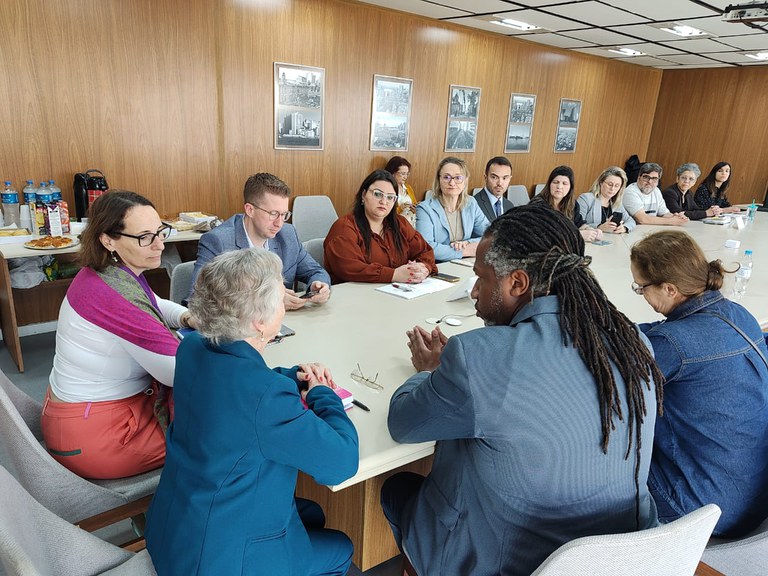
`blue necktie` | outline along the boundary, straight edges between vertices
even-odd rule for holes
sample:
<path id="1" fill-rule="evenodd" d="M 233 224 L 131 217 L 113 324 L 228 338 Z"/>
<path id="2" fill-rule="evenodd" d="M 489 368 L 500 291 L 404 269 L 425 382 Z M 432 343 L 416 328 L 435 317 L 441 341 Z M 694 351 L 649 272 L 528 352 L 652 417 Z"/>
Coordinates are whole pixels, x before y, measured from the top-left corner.
<path id="1" fill-rule="evenodd" d="M 495 211 L 496 217 L 499 217 L 502 213 L 502 203 L 501 199 L 497 199 L 497 200 L 495 204 Z"/>

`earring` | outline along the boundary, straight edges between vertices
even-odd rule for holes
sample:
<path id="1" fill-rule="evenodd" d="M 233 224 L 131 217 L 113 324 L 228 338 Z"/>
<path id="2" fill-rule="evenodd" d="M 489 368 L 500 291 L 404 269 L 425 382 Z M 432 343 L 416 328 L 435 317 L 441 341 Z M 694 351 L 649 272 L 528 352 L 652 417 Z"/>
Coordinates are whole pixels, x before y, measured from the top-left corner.
<path id="1" fill-rule="evenodd" d="M 115 251 L 111 251 L 110 253 L 112 261 L 116 263 L 118 262 L 118 258 L 116 253 Z"/>
<path id="2" fill-rule="evenodd" d="M 265 341 L 265 339 L 263 331 L 261 333 L 260 341 L 263 342 Z"/>

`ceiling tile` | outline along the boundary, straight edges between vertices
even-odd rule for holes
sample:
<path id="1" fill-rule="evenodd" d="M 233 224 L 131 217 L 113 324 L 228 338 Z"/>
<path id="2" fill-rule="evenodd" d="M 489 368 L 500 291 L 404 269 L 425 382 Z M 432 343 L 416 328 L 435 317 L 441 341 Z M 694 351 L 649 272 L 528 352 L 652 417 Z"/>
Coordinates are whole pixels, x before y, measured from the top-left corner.
<path id="1" fill-rule="evenodd" d="M 574 2 L 574 0 L 514 0 L 515 3 L 526 6 L 536 7 L 554 5 L 565 4 L 569 4 Z M 584 0 L 576 0 L 577 2 Z"/>
<path id="2" fill-rule="evenodd" d="M 409 0 L 360 0 L 365 3 L 378 5 L 387 8 L 435 18 L 449 18 L 469 14 L 467 12 L 441 6 L 428 2 Z"/>
<path id="3" fill-rule="evenodd" d="M 647 25 L 628 25 L 630 26 L 608 27 L 608 29 L 618 33 L 635 36 L 641 39 L 640 41 L 660 41 L 671 40 L 678 37 L 673 34 L 666 32 L 660 30 Z"/>
<path id="4" fill-rule="evenodd" d="M 700 18 L 695 19 L 689 18 L 678 20 L 681 22 L 706 31 L 716 36 L 724 36 L 743 35 L 758 34 L 762 32 L 741 23 L 724 22 L 720 16 L 714 16 L 716 17 Z"/>
<path id="5" fill-rule="evenodd" d="M 457 24 L 487 31 L 508 36 L 523 34 L 526 34 L 526 32 L 516 30 L 494 24 L 487 20 L 479 18 L 457 18 L 455 19 L 444 19 L 443 21 Z"/>
<path id="6" fill-rule="evenodd" d="M 620 9 L 616 8 L 594 1 L 581 2 L 581 3 L 558 6 L 550 10 L 554 13 L 597 26 L 601 26 L 642 23 L 648 21 L 643 17 L 632 14 Z"/>
<path id="7" fill-rule="evenodd" d="M 548 33 L 550 34 L 529 34 L 518 38 L 561 48 L 581 48 L 594 46 L 594 43 L 587 42 L 556 34 Z"/>
<path id="8" fill-rule="evenodd" d="M 625 58 L 625 56 L 621 54 L 610 52 L 605 48 L 601 48 L 593 47 L 591 48 L 581 48 L 574 50 L 582 53 L 609 58 Z"/>
<path id="9" fill-rule="evenodd" d="M 761 51 L 768 50 L 768 34 L 760 34 L 738 37 L 729 37 L 718 39 L 721 43 L 744 50 L 759 50 Z"/>
<path id="10" fill-rule="evenodd" d="M 660 59 L 649 56 L 637 56 L 639 57 L 623 58 L 619 58 L 618 60 L 629 63 L 655 67 L 656 66 L 666 66 L 670 65 L 670 62 Z"/>
<path id="11" fill-rule="evenodd" d="M 663 42 L 661 43 L 669 47 L 697 54 L 712 52 L 718 52 L 727 51 L 728 47 L 717 41 L 705 38 L 692 38 L 683 40 L 667 42 Z"/>
<path id="12" fill-rule="evenodd" d="M 627 45 L 640 42 L 638 40 L 627 36 L 606 30 L 594 28 L 593 29 L 570 31 L 564 33 L 571 37 L 596 44 L 605 45 Z"/>
<path id="13" fill-rule="evenodd" d="M 698 65 L 717 64 L 713 60 L 705 57 L 691 54 L 684 54 L 680 55 L 674 55 L 664 56 L 663 58 L 668 61 L 680 64 L 700 64 Z"/>
<path id="14" fill-rule="evenodd" d="M 688 0 L 644 0 L 641 2 L 637 0 L 606 0 L 611 5 L 645 17 L 651 20 L 659 22 L 681 18 L 691 18 L 701 16 L 710 16 L 716 13 L 711 10 L 698 5 Z M 618 24 L 618 21 L 611 24 Z"/>
<path id="15" fill-rule="evenodd" d="M 652 56 L 661 56 L 667 54 L 681 54 L 681 51 L 664 45 L 649 43 L 631 44 L 632 49 L 640 51 Z"/>
<path id="16" fill-rule="evenodd" d="M 741 64 L 744 65 L 754 66 L 761 65 L 766 66 L 766 64 L 765 62 L 753 61 L 752 62 Z"/>
<path id="17" fill-rule="evenodd" d="M 746 56 L 745 54 L 737 52 L 723 52 L 721 53 L 716 53 L 708 54 L 708 57 L 716 59 L 723 62 L 734 63 L 752 63 L 756 62 L 755 60 Z"/>
<path id="18" fill-rule="evenodd" d="M 497 13 L 496 15 L 502 17 L 508 17 L 545 28 L 551 31 L 558 32 L 563 30 L 580 29 L 588 27 L 588 25 L 578 23 L 543 12 L 537 10 L 525 9 L 525 10 L 503 13 Z"/>
<path id="19" fill-rule="evenodd" d="M 680 65 L 675 67 L 675 69 L 698 69 L 721 68 L 729 68 L 734 67 L 734 65 L 725 63 L 711 63 L 704 65 L 700 64 L 688 65 Z"/>
<path id="20" fill-rule="evenodd" d="M 499 11 L 507 11 L 514 7 L 507 2 L 500 0 L 431 0 L 432 3 L 473 13 L 491 13 Z"/>

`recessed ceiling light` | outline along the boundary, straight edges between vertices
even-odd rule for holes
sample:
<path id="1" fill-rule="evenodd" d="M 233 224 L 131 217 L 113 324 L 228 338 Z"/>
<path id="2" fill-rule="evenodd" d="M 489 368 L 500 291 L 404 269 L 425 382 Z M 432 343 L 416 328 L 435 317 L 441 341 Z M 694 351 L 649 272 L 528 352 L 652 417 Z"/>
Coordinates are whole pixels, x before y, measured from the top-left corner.
<path id="1" fill-rule="evenodd" d="M 709 35 L 709 33 L 699 29 L 683 24 L 676 22 L 672 22 L 670 23 L 656 24 L 651 26 L 666 32 L 685 38 L 698 36 Z"/>
<path id="2" fill-rule="evenodd" d="M 506 19 L 495 19 L 491 20 L 491 23 L 521 31 L 529 31 L 540 30 L 541 28 L 537 26 L 520 21 L 504 18 Z"/>
<path id="3" fill-rule="evenodd" d="M 610 52 L 621 54 L 625 56 L 640 56 L 647 54 L 630 48 L 622 47 L 614 47 L 607 50 Z"/>
<path id="4" fill-rule="evenodd" d="M 756 53 L 744 53 L 744 55 L 750 58 L 761 61 L 768 61 L 768 52 L 758 52 Z"/>

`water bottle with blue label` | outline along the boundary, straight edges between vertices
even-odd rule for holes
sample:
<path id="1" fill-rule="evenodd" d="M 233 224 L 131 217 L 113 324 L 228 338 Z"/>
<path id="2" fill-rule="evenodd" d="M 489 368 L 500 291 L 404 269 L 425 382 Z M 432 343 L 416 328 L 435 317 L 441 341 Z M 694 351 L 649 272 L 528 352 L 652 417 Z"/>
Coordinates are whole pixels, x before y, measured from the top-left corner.
<path id="1" fill-rule="evenodd" d="M 26 185 L 23 190 L 23 203 L 29 205 L 33 207 L 36 201 L 37 188 L 34 186 L 34 182 L 31 180 L 27 180 Z"/>
<path id="2" fill-rule="evenodd" d="M 2 205 L 4 221 L 5 225 L 8 226 L 14 224 L 18 227 L 20 224 L 19 197 L 18 193 L 13 187 L 10 181 L 5 181 L 5 186 L 2 192 Z"/>
<path id="3" fill-rule="evenodd" d="M 740 299 L 746 291 L 751 275 L 753 267 L 753 258 L 751 250 L 745 250 L 743 258 L 740 263 L 740 266 L 736 273 L 735 282 L 733 290 L 735 299 Z"/>
<path id="4" fill-rule="evenodd" d="M 54 202 L 62 200 L 62 192 L 59 187 L 55 185 L 55 180 L 51 179 L 48 187 L 53 197 Z"/>

